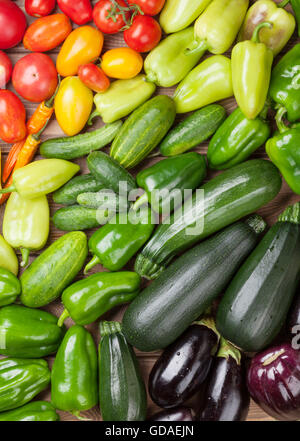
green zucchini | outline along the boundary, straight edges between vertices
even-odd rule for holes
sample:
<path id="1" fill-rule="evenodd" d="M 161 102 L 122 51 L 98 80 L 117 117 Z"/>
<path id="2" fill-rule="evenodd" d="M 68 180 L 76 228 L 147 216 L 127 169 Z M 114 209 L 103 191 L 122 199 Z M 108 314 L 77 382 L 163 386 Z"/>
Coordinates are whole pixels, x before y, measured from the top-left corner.
<path id="1" fill-rule="evenodd" d="M 130 173 L 115 160 L 108 155 L 102 152 L 92 152 L 87 159 L 88 168 L 95 178 L 104 183 L 106 189 L 112 189 L 116 193 L 120 193 L 120 189 L 125 192 L 129 192 L 137 187 L 135 180 Z"/>
<path id="2" fill-rule="evenodd" d="M 122 124 L 121 120 L 116 122 L 103 126 L 96 130 L 71 137 L 63 137 L 50 139 L 42 143 L 40 147 L 40 154 L 47 158 L 53 158 L 66 159 L 68 160 L 82 157 L 90 153 L 91 151 L 100 149 L 111 143 L 121 128 Z"/>
<path id="3" fill-rule="evenodd" d="M 109 211 L 106 209 L 103 210 L 84 207 L 79 205 L 71 205 L 73 206 L 63 207 L 56 211 L 52 218 L 52 220 L 56 228 L 63 231 L 80 231 L 98 227 L 106 223 L 109 219 Z"/>
<path id="4" fill-rule="evenodd" d="M 125 313 L 122 328 L 127 340 L 134 346 L 143 351 L 152 351 L 167 347 L 183 333 L 188 326 L 204 312 L 227 285 L 236 271 L 258 242 L 259 235 L 264 229 L 266 225 L 261 216 L 253 215 L 244 222 L 240 221 L 228 227 L 185 253 L 174 262 L 151 284 L 135 298 Z"/>
<path id="5" fill-rule="evenodd" d="M 87 174 L 83 175 L 80 175 L 73 178 L 69 181 L 63 186 L 59 189 L 53 193 L 53 199 L 55 203 L 65 205 L 71 205 L 76 204 L 78 195 L 85 192 L 95 192 L 99 191 L 105 187 L 105 185 L 99 181 L 91 174 Z"/>
<path id="6" fill-rule="evenodd" d="M 300 267 L 300 202 L 293 206 L 289 207 L 280 215 L 278 222 L 274 224 L 237 273 L 227 289 L 217 311 L 217 327 L 224 337 L 243 350 L 250 352 L 257 352 L 268 346 L 280 331 L 285 322 L 286 317 L 299 283 Z"/>
<path id="7" fill-rule="evenodd" d="M 183 153 L 195 147 L 213 135 L 226 118 L 226 111 L 221 105 L 215 104 L 211 104 L 193 113 L 172 129 L 163 140 L 160 146 L 160 151 L 163 156 L 171 156 Z"/>
<path id="8" fill-rule="evenodd" d="M 174 101 L 170 97 L 163 95 L 159 95 L 149 100 L 133 112 L 125 122 L 112 144 L 110 154 L 114 158 L 125 168 L 132 168 L 141 162 L 159 144 L 171 127 L 175 119 L 176 113 Z"/>
<path id="9" fill-rule="evenodd" d="M 100 322 L 100 328 L 101 338 L 99 346 L 99 397 L 101 414 L 104 421 L 142 421 L 146 419 L 147 401 L 146 391 L 144 383 L 140 373 L 137 359 L 132 347 L 129 346 L 122 332 L 120 323 L 116 322 Z"/>
<path id="10" fill-rule="evenodd" d="M 81 269 L 86 259 L 88 253 L 87 238 L 83 232 L 78 231 L 66 234 L 53 243 L 34 260 L 21 276 L 20 281 L 21 281 L 22 291 L 20 299 L 25 306 L 37 308 L 47 305 L 61 295 L 63 291 L 72 281 Z"/>
<path id="11" fill-rule="evenodd" d="M 115 194 L 112 190 L 103 190 L 96 193 L 89 192 L 83 193 L 78 195 L 77 200 L 78 204 L 84 207 L 98 209 L 104 209 L 113 210 L 116 212 L 124 212 L 128 211 L 129 204 L 128 202 L 128 198 L 124 196 Z"/>
<path id="12" fill-rule="evenodd" d="M 211 180 L 202 187 L 203 192 L 196 192 L 191 199 L 185 202 L 184 206 L 178 209 L 158 227 L 156 231 L 137 258 L 135 265 L 135 271 L 142 276 L 150 279 L 155 278 L 166 267 L 173 257 L 208 236 L 258 209 L 273 199 L 281 189 L 281 178 L 277 169 L 271 162 L 263 160 L 251 160 L 235 166 Z"/>

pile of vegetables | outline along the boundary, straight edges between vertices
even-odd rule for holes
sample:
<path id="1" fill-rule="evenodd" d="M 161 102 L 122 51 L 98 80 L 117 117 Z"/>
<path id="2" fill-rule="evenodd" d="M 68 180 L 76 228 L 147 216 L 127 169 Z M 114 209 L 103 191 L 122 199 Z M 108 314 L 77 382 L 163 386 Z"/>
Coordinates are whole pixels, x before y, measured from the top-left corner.
<path id="1" fill-rule="evenodd" d="M 25 0 L 25 12 L 36 19 L 27 27 L 25 13 L 11 0 L 0 0 L 0 139 L 12 145 L 3 168 L 0 204 L 5 204 L 0 249 L 0 421 L 58 421 L 57 410 L 68 412 L 82 420 L 81 413 L 99 405 L 103 421 L 237 421 L 246 420 L 251 396 L 269 415 L 282 420 L 300 420 L 300 297 L 298 293 L 300 268 L 300 202 L 287 206 L 270 229 L 256 212 L 279 195 L 283 177 L 293 192 L 300 196 L 300 109 L 299 74 L 300 42 L 292 47 L 277 63 L 274 58 L 283 50 L 300 21 L 299 1 L 291 0 L 294 15 L 284 8 L 289 1 L 258 0 L 249 6 L 249 0 L 99 0 L 93 7 L 90 0 L 57 0 L 40 0 Z M 150 373 L 148 385 L 150 397 L 163 410 L 152 416 L 147 415 L 147 393 L 134 348 L 144 352 L 163 350 Z M 105 36 L 122 32 L 126 45 L 102 53 Z M 45 140 L 44 132 L 53 115 L 66 136 Z M 121 322 L 103 320 L 103 315 L 118 306 L 130 303 Z M 6 51 L 22 42 L 28 53 L 13 65 Z M 60 298 L 64 309 L 59 318 L 41 309 Z M 99 320 L 100 342 L 98 352 L 93 337 L 85 326 Z M 219 101 L 234 96 L 238 106 L 229 116 Z M 65 233 L 49 246 L 48 241 L 51 224 Z M 32 103 L 39 103 L 29 119 L 19 96 Z M 174 96 L 153 95 L 158 87 L 175 87 Z M 51 386 L 51 403 L 32 399 Z M 264 145 L 270 161 L 249 157 Z M 163 156 L 162 161 L 135 171 L 149 157 Z M 208 140 L 207 157 L 191 150 Z M 99 116 L 104 125 L 80 133 Z M 86 160 L 89 173 L 81 175 L 77 159 Z M 49 196 L 60 206 L 50 219 Z M 46 52 L 59 48 L 56 64 Z M 208 169 L 222 172 L 205 182 Z M 56 354 L 51 371 L 44 357 Z M 187 401 L 194 396 L 195 408 L 187 407 Z M 279 129 L 273 134 L 271 114 Z M 179 123 L 175 115 L 189 113 Z M 89 273 L 100 266 L 108 271 Z M 33 161 L 38 149 L 43 158 Z M 16 250 L 21 254 L 21 275 Z M 6 88 L 11 80 L 15 92 Z M 29 254 L 41 251 L 35 259 Z"/>

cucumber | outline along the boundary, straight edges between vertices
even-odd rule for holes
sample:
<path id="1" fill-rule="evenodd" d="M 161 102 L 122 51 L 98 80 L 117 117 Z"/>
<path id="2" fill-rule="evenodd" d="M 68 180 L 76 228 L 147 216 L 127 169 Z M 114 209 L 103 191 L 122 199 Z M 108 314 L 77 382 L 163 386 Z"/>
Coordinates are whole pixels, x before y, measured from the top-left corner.
<path id="1" fill-rule="evenodd" d="M 213 135 L 220 126 L 226 117 L 226 111 L 221 105 L 213 104 L 205 107 L 193 113 L 171 130 L 163 140 L 160 146 L 160 151 L 163 156 L 171 156 L 183 153 L 195 147 Z"/>
<path id="2" fill-rule="evenodd" d="M 68 231 L 85 230 L 98 227 L 103 224 L 107 222 L 109 218 L 107 209 L 101 210 L 90 208 L 85 207 L 78 205 L 72 205 L 74 206 L 63 207 L 56 211 L 52 218 L 52 220 L 56 228 L 63 231 Z"/>
<path id="3" fill-rule="evenodd" d="M 110 190 L 103 190 L 96 193 L 89 192 L 83 193 L 78 195 L 77 200 L 78 204 L 84 207 L 98 209 L 106 209 L 113 210 L 116 212 L 124 212 L 128 211 L 129 205 L 127 197 L 120 195 L 116 194 Z"/>
<path id="4" fill-rule="evenodd" d="M 50 139 L 42 143 L 40 147 L 40 154 L 47 158 L 73 159 L 82 157 L 90 153 L 91 151 L 100 149 L 111 143 L 121 128 L 123 122 L 118 121 L 106 125 L 92 132 L 89 132 L 71 137 L 63 137 Z"/>
<path id="5" fill-rule="evenodd" d="M 278 223 L 274 224 L 237 273 L 227 289 L 217 311 L 217 327 L 224 337 L 245 351 L 252 352 L 260 351 L 269 345 L 280 331 L 285 322 L 287 314 L 299 284 L 300 266 L 300 202 L 289 208 L 279 217 Z"/>
<path id="6" fill-rule="evenodd" d="M 102 152 L 92 152 L 87 159 L 88 168 L 95 178 L 104 183 L 106 189 L 112 189 L 116 193 L 120 193 L 120 190 L 125 192 L 129 192 L 137 187 L 135 180 L 130 173 L 115 160 L 108 155 Z"/>
<path id="7" fill-rule="evenodd" d="M 202 186 L 202 192 L 194 194 L 191 200 L 186 201 L 183 207 L 179 207 L 174 213 L 159 226 L 154 234 L 137 258 L 134 270 L 142 276 L 151 279 L 156 277 L 176 255 L 208 236 L 258 209 L 273 199 L 278 193 L 281 187 L 281 178 L 277 169 L 271 162 L 263 160 L 251 160 L 230 168 Z"/>
<path id="8" fill-rule="evenodd" d="M 144 383 L 139 368 L 139 364 L 133 349 L 127 342 L 122 332 L 120 323 L 116 322 L 100 322 L 100 328 L 101 338 L 99 346 L 99 397 L 101 414 L 104 421 L 142 421 L 146 419 L 147 401 L 147 396 Z"/>
<path id="9" fill-rule="evenodd" d="M 57 190 L 53 194 L 53 199 L 55 203 L 65 205 L 71 205 L 76 204 L 78 195 L 85 192 L 96 192 L 106 187 L 105 185 L 99 181 L 91 174 L 86 174 L 84 175 L 76 176 L 69 181 L 63 186 Z"/>
<path id="10" fill-rule="evenodd" d="M 174 262 L 151 284 L 135 298 L 125 313 L 122 328 L 127 340 L 141 351 L 153 351 L 166 347 L 179 337 L 187 328 L 196 319 L 204 312 L 227 285 L 236 271 L 258 242 L 259 235 L 264 229 L 266 225 L 260 216 L 255 215 L 244 221 L 233 224 L 185 253 Z"/>
<path id="11" fill-rule="evenodd" d="M 171 127 L 175 119 L 176 113 L 174 101 L 170 97 L 163 95 L 159 95 L 146 102 L 131 114 L 122 127 L 112 144 L 110 154 L 114 158 L 125 168 L 132 168 L 141 162 L 159 144 Z"/>
<path id="12" fill-rule="evenodd" d="M 22 288 L 21 301 L 26 307 L 38 308 L 47 305 L 61 295 L 63 291 L 73 280 L 81 269 L 86 259 L 88 253 L 87 238 L 83 232 L 78 231 L 66 234 L 53 243 L 34 260 L 29 267 L 25 270 L 20 279 Z"/>

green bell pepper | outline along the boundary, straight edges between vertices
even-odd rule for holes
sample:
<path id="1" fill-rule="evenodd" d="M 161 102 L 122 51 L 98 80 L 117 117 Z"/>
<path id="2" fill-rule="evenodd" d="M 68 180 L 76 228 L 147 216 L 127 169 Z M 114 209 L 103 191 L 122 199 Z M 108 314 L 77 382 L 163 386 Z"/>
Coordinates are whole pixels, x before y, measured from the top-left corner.
<path id="1" fill-rule="evenodd" d="M 184 29 L 194 22 L 197 17 L 202 13 L 212 0 L 167 0 L 165 5 L 160 15 L 160 24 L 166 34 L 174 33 Z"/>
<path id="2" fill-rule="evenodd" d="M 73 284 L 66 289 L 62 295 L 62 299 L 65 309 L 58 321 L 58 325 L 61 326 L 66 318 L 70 316 L 77 325 L 86 325 L 95 321 L 106 312 L 118 305 L 124 304 L 129 302 L 135 298 L 139 292 L 141 280 L 140 276 L 134 272 L 116 272 L 114 273 L 103 272 L 94 274 Z"/>
<path id="3" fill-rule="evenodd" d="M 58 189 L 73 177 L 80 169 L 79 165 L 75 164 L 71 162 L 59 159 L 46 159 L 33 162 L 15 171 L 13 175 L 13 184 L 8 188 L 0 190 L 0 194 L 5 193 L 9 193 L 17 191 L 22 198 L 34 199 L 50 193 Z"/>
<path id="4" fill-rule="evenodd" d="M 95 406 L 98 402 L 97 367 L 97 353 L 95 344 L 91 335 L 83 326 L 75 325 L 68 330 L 59 348 L 52 368 L 51 379 L 51 401 L 55 408 L 69 412 L 80 418 L 80 412 L 90 409 Z"/>
<path id="5" fill-rule="evenodd" d="M 157 85 L 163 87 L 171 87 L 179 83 L 192 69 L 198 62 L 203 55 L 205 51 L 201 48 L 190 53 L 186 50 L 193 41 L 194 39 L 194 30 L 192 26 L 179 32 L 170 35 L 159 43 L 147 56 L 144 63 L 144 69 L 146 73 L 148 81 L 153 82 Z"/>
<path id="6" fill-rule="evenodd" d="M 298 36 L 300 36 L 300 1 L 298 0 L 288 0 L 288 2 L 290 2 L 295 15 L 298 29 Z"/>
<path id="7" fill-rule="evenodd" d="M 47 362 L 41 359 L 37 360 L 33 359 L 5 358 L 0 360 L 0 412 L 17 408 L 27 403 L 48 386 L 50 382 L 50 371 Z"/>
<path id="8" fill-rule="evenodd" d="M 205 60 L 192 70 L 178 86 L 174 95 L 174 99 L 177 113 L 183 113 L 192 111 L 212 103 L 233 96 L 231 65 L 231 60 L 223 55 L 215 55 Z"/>
<path id="9" fill-rule="evenodd" d="M 0 413 L 0 421 L 57 421 L 60 419 L 54 408 L 52 404 L 46 401 L 33 401 L 19 408 L 4 412 Z"/>
<path id="10" fill-rule="evenodd" d="M 134 110 L 149 99 L 154 92 L 156 88 L 155 84 L 147 81 L 145 75 L 139 75 L 132 79 L 117 80 L 112 83 L 108 90 L 103 93 L 97 93 L 94 98 L 96 109 L 91 115 L 87 124 L 91 125 L 93 120 L 97 116 L 101 116 L 104 123 L 111 123 L 120 119 L 130 114 Z"/>
<path id="11" fill-rule="evenodd" d="M 43 357 L 55 352 L 58 348 L 64 334 L 64 330 L 57 326 L 57 317 L 45 311 L 25 307 L 17 305 L 4 306 L 0 310 L 0 354 L 16 357 L 27 358 L 38 358 Z"/>
<path id="12" fill-rule="evenodd" d="M 265 44 L 260 42 L 259 38 L 259 34 L 262 28 L 268 28 L 272 26 L 269 22 L 261 22 L 255 29 L 252 37 L 250 41 L 243 41 L 234 46 L 231 57 L 233 91 L 238 104 L 245 116 L 249 119 L 254 119 L 262 110 L 265 104 L 267 97 L 270 82 L 273 59 L 273 53 Z"/>
<path id="13" fill-rule="evenodd" d="M 300 195 L 300 151 L 299 147 L 300 131 L 299 125 L 294 128 L 287 127 L 282 121 L 282 119 L 286 112 L 285 108 L 280 108 L 276 116 L 276 120 L 279 131 L 279 133 L 277 134 L 266 143 L 266 151 L 270 159 L 278 168 L 289 186 L 295 193 Z"/>
<path id="14" fill-rule="evenodd" d="M 228 117 L 213 136 L 208 146 L 207 157 L 210 168 L 220 170 L 229 168 L 244 161 L 256 150 L 265 143 L 270 136 L 271 131 L 269 124 L 265 119 L 269 108 L 266 106 L 262 113 L 256 118 L 251 120 L 246 118 L 240 108 L 235 109 Z"/>
<path id="15" fill-rule="evenodd" d="M 145 243 L 150 237 L 156 224 L 154 223 L 152 210 L 147 207 L 142 207 L 137 210 L 131 208 L 128 213 L 117 213 L 109 222 L 94 233 L 89 240 L 89 248 L 93 256 L 92 260 L 86 265 L 84 272 L 85 274 L 96 265 L 100 263 L 106 268 L 112 271 L 118 271 L 124 267 L 128 262 Z"/>
<path id="16" fill-rule="evenodd" d="M 30 251 L 34 250 L 35 251 L 42 249 L 46 244 L 48 238 L 49 232 L 50 215 L 48 202 L 46 196 L 41 196 L 34 199 L 26 199 L 22 197 L 16 192 L 11 194 L 6 206 L 3 221 L 3 234 L 5 239 L 12 247 L 20 249 L 23 258 L 21 264 L 22 267 L 27 265 Z"/>
<path id="17" fill-rule="evenodd" d="M 16 255 L 13 249 L 5 240 L 0 233 L 0 267 L 4 268 L 16 275 L 18 274 L 19 267 L 19 263 Z"/>
<path id="18" fill-rule="evenodd" d="M 214 54 L 222 54 L 228 50 L 232 45 L 242 24 L 244 18 L 246 14 L 249 3 L 249 0 L 213 0 L 196 21 L 194 27 L 195 35 L 195 39 L 189 47 L 191 51 L 202 49 L 207 50 Z"/>
<path id="19" fill-rule="evenodd" d="M 295 122 L 300 119 L 300 43 L 298 43 L 288 52 L 284 55 L 274 68 L 272 73 L 269 94 L 271 98 L 275 103 L 279 104 L 287 110 L 287 119 L 291 122 Z"/>
<path id="20" fill-rule="evenodd" d="M 193 190 L 199 186 L 206 176 L 206 162 L 203 156 L 195 152 L 188 153 L 168 158 L 158 162 L 152 166 L 139 172 L 137 176 L 137 184 L 146 191 L 135 204 L 135 208 L 139 205 L 149 202 L 153 210 L 159 213 L 169 214 L 173 210 L 175 206 L 182 202 L 185 195 L 183 190 Z"/>
<path id="21" fill-rule="evenodd" d="M 4 268 L 0 267 L 0 306 L 8 305 L 15 302 L 16 299 L 21 292 L 21 286 L 20 282 L 16 276 L 8 270 Z"/>
<path id="22" fill-rule="evenodd" d="M 123 192 L 129 192 L 136 188 L 135 180 L 129 172 L 123 167 L 114 159 L 108 155 L 100 151 L 96 151 L 89 154 L 87 158 L 87 164 L 90 171 L 94 176 L 94 177 L 100 181 L 104 184 L 106 189 L 112 189 L 116 193 L 120 193 L 120 186 L 123 190 L 126 184 L 127 189 Z"/>
<path id="23" fill-rule="evenodd" d="M 286 11 L 283 7 L 289 2 L 285 0 L 277 4 L 271 0 L 259 0 L 254 2 L 248 10 L 245 19 L 238 36 L 238 41 L 250 40 L 256 26 L 263 22 L 270 22 L 273 27 L 262 29 L 260 36 L 260 41 L 265 44 L 268 48 L 272 50 L 274 57 L 283 49 L 294 32 L 295 26 L 295 20 L 292 14 Z"/>

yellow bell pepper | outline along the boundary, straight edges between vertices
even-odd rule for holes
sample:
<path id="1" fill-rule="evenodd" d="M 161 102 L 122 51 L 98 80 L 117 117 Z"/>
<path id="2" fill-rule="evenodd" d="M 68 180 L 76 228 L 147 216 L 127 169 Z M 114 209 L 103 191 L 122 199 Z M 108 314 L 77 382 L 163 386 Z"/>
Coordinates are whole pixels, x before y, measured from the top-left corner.
<path id="1" fill-rule="evenodd" d="M 79 66 L 95 60 L 99 57 L 102 50 L 104 38 L 102 32 L 90 26 L 82 26 L 71 32 L 63 44 L 57 58 L 56 67 L 59 74 L 64 77 L 76 75 L 78 71 Z"/>
<path id="2" fill-rule="evenodd" d="M 78 77 L 66 77 L 61 83 L 60 87 L 56 96 L 54 105 L 56 118 L 60 126 L 67 136 L 73 136 L 79 133 L 85 125 L 91 112 L 93 104 L 93 94 L 91 90 L 84 85 Z"/>

